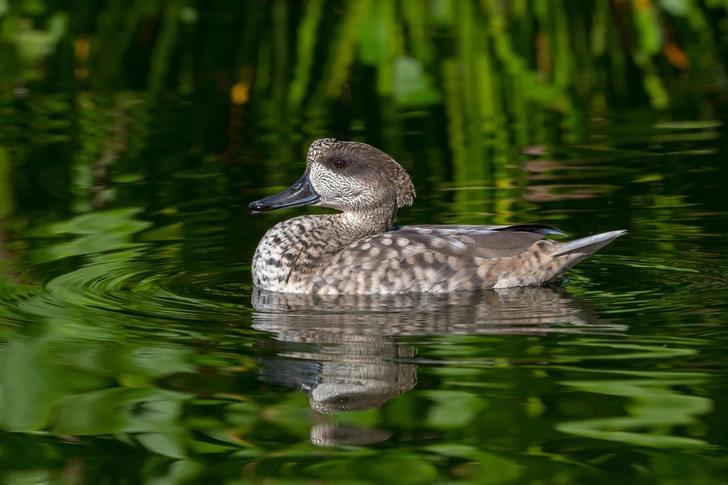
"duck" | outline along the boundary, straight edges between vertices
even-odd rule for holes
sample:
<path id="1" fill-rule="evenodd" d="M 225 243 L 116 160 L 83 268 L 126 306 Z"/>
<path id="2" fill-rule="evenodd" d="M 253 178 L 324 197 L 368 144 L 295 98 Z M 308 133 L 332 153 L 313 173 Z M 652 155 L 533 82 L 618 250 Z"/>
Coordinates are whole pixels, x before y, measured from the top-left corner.
<path id="1" fill-rule="evenodd" d="M 627 232 L 620 229 L 566 242 L 545 238 L 552 235 L 567 236 L 552 226 L 537 224 L 497 225 L 393 225 L 398 210 L 413 203 L 415 191 L 411 178 L 402 166 L 382 150 L 365 143 L 324 138 L 314 141 L 309 147 L 304 175 L 289 188 L 275 195 L 249 203 L 251 214 L 307 206 L 323 207 L 340 211 L 333 214 L 304 215 L 285 220 L 268 230 L 256 248 L 251 267 L 253 284 L 262 290 L 299 294 L 368 294 L 441 293 L 549 284 L 560 278 L 564 272 Z"/>

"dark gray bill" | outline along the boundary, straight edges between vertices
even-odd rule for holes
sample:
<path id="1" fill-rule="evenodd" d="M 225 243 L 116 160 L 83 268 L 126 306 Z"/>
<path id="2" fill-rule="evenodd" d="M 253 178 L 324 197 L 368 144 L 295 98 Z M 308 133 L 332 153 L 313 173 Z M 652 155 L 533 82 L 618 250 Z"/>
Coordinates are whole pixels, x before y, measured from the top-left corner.
<path id="1" fill-rule="evenodd" d="M 266 212 L 278 209 L 297 207 L 315 204 L 319 200 L 319 196 L 311 185 L 308 170 L 298 181 L 289 188 L 278 194 L 250 203 L 249 208 L 252 213 Z"/>

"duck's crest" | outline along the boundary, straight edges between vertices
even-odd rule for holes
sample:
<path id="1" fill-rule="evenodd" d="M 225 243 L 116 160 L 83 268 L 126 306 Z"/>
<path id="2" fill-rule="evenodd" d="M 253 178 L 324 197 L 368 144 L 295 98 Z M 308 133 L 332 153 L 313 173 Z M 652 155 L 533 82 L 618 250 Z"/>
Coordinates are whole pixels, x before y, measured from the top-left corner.
<path id="1" fill-rule="evenodd" d="M 309 169 L 315 161 L 321 157 L 337 143 L 335 138 L 323 138 L 315 141 L 311 144 L 307 153 L 307 169 Z"/>

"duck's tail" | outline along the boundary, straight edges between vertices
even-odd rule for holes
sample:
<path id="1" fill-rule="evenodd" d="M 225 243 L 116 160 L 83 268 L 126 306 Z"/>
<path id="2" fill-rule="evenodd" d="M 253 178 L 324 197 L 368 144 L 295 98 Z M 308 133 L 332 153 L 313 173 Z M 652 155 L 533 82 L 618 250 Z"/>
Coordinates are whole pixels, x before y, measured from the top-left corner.
<path id="1" fill-rule="evenodd" d="M 567 242 L 562 244 L 551 254 L 551 258 L 557 265 L 556 270 L 549 275 L 543 282 L 549 283 L 555 280 L 562 275 L 566 271 L 583 259 L 595 253 L 620 236 L 628 231 L 612 231 Z"/>
<path id="2" fill-rule="evenodd" d="M 556 250 L 552 255 L 554 257 L 565 255 L 580 255 L 574 264 L 584 258 L 594 253 L 611 242 L 618 237 L 626 233 L 626 230 L 618 230 L 595 235 L 579 239 L 565 243 Z"/>
<path id="3" fill-rule="evenodd" d="M 587 257 L 591 255 L 611 242 L 618 237 L 628 232 L 624 230 L 618 230 L 587 237 L 564 243 L 551 253 L 551 257 L 554 261 L 558 261 L 558 269 L 544 282 L 549 282 L 553 281 L 559 277 L 566 271 Z"/>

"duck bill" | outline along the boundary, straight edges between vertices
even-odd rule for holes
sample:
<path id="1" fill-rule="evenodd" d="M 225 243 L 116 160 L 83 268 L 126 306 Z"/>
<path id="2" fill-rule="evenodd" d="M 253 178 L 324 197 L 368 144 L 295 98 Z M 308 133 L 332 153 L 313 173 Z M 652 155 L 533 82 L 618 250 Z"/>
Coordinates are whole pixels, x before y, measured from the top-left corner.
<path id="1" fill-rule="evenodd" d="M 311 184 L 308 170 L 300 180 L 284 191 L 275 195 L 250 203 L 249 208 L 252 214 L 271 211 L 279 209 L 298 207 L 316 204 L 319 200 L 319 196 L 314 189 Z"/>

